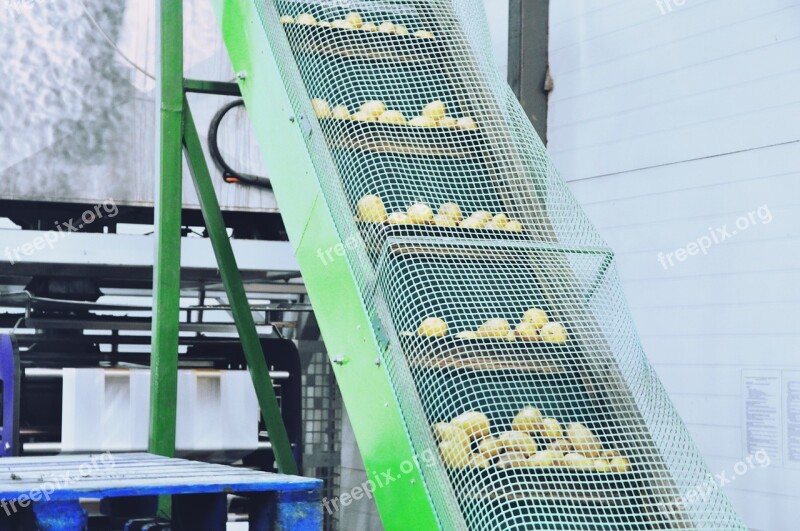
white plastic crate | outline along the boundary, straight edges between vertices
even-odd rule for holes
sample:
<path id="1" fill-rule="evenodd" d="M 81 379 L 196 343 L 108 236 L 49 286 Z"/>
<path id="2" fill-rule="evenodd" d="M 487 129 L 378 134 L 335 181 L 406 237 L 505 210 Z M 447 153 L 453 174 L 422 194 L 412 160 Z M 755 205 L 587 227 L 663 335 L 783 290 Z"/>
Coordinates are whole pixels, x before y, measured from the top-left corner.
<path id="1" fill-rule="evenodd" d="M 61 452 L 114 451 L 143 451 L 147 449 L 150 405 L 150 371 L 142 369 L 79 369 L 69 368 L 63 370 L 62 435 Z M 176 450 L 180 452 L 235 451 L 251 451 L 257 449 L 259 410 L 256 396 L 248 371 L 180 370 L 178 381 Z"/>

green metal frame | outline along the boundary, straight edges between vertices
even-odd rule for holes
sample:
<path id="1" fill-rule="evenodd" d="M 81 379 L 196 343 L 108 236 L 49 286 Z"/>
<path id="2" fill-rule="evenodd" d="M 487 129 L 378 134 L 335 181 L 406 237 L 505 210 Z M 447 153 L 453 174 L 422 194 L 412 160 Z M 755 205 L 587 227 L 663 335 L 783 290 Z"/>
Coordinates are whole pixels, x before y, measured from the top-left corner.
<path id="1" fill-rule="evenodd" d="M 263 417 L 268 431 L 279 471 L 289 474 L 298 474 L 297 468 L 237 264 L 227 233 L 208 167 L 185 93 L 190 92 L 233 94 L 234 84 L 183 79 L 183 18 L 182 0 L 164 0 L 159 3 L 158 40 L 160 63 L 159 68 L 157 141 L 159 146 L 158 181 L 156 200 L 156 235 L 157 249 L 154 267 L 154 308 L 151 371 L 151 405 L 149 451 L 160 455 L 173 456 L 175 450 L 180 286 L 180 263 L 182 188 L 182 146 L 187 160 L 237 328 Z"/>
<path id="2" fill-rule="evenodd" d="M 269 148 L 264 154 L 273 189 L 323 336 L 369 478 L 387 482 L 373 491 L 384 527 L 389 530 L 439 529 L 440 525 L 421 477 L 419 467 L 415 465 L 405 472 L 417 460 L 387 373 L 378 361 L 381 340 L 373 333 L 372 318 L 364 305 L 348 262 L 344 259 L 323 265 L 318 256 L 319 251 L 343 245 L 324 197 L 305 143 L 302 117 L 296 117 L 279 73 L 276 59 L 268 42 L 253 0 L 213 0 L 223 35 L 260 146 Z"/>

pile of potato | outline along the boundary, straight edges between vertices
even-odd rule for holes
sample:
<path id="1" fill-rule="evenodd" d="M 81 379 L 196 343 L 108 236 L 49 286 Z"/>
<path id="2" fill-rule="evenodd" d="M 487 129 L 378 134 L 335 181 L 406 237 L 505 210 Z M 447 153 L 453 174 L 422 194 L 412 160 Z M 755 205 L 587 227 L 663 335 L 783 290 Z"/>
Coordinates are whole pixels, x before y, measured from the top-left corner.
<path id="1" fill-rule="evenodd" d="M 376 32 L 395 35 L 406 36 L 410 35 L 409 30 L 403 25 L 394 23 L 389 21 L 385 21 L 378 25 L 371 22 L 365 22 L 362 17 L 358 12 L 351 12 L 343 19 L 328 21 L 318 21 L 311 13 L 302 13 L 295 17 L 288 15 L 284 15 L 280 17 L 281 24 L 294 24 L 308 26 L 330 27 L 349 30 L 357 30 L 367 32 Z M 435 39 L 434 34 L 428 30 L 421 29 L 413 33 L 415 37 L 423 39 Z"/>
<path id="2" fill-rule="evenodd" d="M 321 98 L 314 98 L 311 103 L 316 116 L 320 119 L 327 119 L 352 120 L 362 122 L 376 122 L 397 125 L 406 125 L 414 127 L 431 128 L 440 127 L 465 130 L 477 130 L 477 125 L 475 120 L 469 117 L 455 118 L 446 115 L 446 105 L 442 102 L 437 100 L 425 106 L 421 115 L 408 120 L 401 111 L 388 109 L 383 101 L 371 100 L 362 104 L 357 112 L 351 114 L 348 108 L 344 105 L 338 105 L 332 109 L 329 102 Z"/>
<path id="3" fill-rule="evenodd" d="M 439 423 L 433 426 L 433 432 L 439 444 L 439 451 L 445 466 L 455 469 L 469 468 L 486 469 L 491 467 L 506 468 L 535 468 L 558 467 L 581 471 L 626 473 L 630 471 L 630 461 L 614 450 L 605 450 L 596 436 L 582 423 L 571 423 L 565 429 L 557 419 L 543 417 L 540 410 L 528 405 L 516 415 L 512 423 L 512 430 L 501 433 L 497 436 L 491 435 L 491 423 L 486 415 L 477 411 L 466 412 L 454 418 L 448 423 Z"/>
<path id="4" fill-rule="evenodd" d="M 388 215 L 384 204 L 379 196 L 369 194 L 360 199 L 357 205 L 358 220 L 371 223 L 388 223 L 398 225 L 408 224 L 419 225 L 430 225 L 444 227 L 460 227 L 473 229 L 502 230 L 512 232 L 520 232 L 524 229 L 521 221 L 510 219 L 503 213 L 494 215 L 485 211 L 478 211 L 465 218 L 463 217 L 459 206 L 454 203 L 446 203 L 441 205 L 436 214 L 426 203 L 416 203 L 410 206 L 406 212 L 394 212 Z"/>
<path id="5" fill-rule="evenodd" d="M 565 344 L 569 338 L 565 326 L 557 322 L 550 322 L 546 312 L 537 308 L 531 308 L 522 315 L 520 322 L 513 330 L 506 319 L 498 318 L 489 319 L 482 324 L 477 331 L 462 331 L 456 334 L 457 339 L 491 338 L 510 341 L 543 341 L 553 344 Z M 443 319 L 436 317 L 429 317 L 423 320 L 418 330 L 419 335 L 427 337 L 443 337 L 447 335 L 448 326 Z"/>

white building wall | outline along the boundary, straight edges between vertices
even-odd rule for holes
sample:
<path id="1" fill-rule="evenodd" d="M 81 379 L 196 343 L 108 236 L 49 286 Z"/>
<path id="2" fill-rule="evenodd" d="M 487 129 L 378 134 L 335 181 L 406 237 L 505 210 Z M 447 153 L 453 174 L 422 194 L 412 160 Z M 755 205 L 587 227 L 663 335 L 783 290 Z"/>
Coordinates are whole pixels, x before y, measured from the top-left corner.
<path id="1" fill-rule="evenodd" d="M 797 395 L 787 395 L 789 382 L 800 380 L 800 44 L 800 0 L 670 0 L 631 0 L 551 1 L 550 60 L 555 89 L 551 95 L 548 130 L 550 150 L 566 180 L 617 255 L 626 291 L 647 353 L 715 474 L 726 473 L 736 479 L 724 487 L 750 528 L 765 531 L 796 531 L 800 491 L 800 461 L 789 459 L 789 449 L 800 452 L 800 431 Z M 775 416 L 760 420 L 750 415 L 750 426 L 768 431 L 766 441 L 777 443 L 769 467 L 751 469 L 739 477 L 730 471 L 761 442 L 747 445 L 744 383 L 752 370 L 765 369 L 776 396 L 767 402 Z M 669 261 L 667 254 L 699 241 L 713 229 L 726 227 L 732 236 L 701 253 Z M 737 219 L 761 208 L 743 230 L 735 228 Z"/>

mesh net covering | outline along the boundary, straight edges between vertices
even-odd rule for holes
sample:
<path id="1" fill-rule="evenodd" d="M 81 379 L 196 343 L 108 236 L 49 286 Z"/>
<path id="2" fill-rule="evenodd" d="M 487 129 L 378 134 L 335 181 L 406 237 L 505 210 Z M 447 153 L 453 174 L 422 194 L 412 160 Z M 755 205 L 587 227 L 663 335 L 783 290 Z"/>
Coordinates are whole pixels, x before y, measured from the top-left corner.
<path id="1" fill-rule="evenodd" d="M 524 112 L 494 65 L 482 3 L 476 0 L 428 1 L 260 1 L 257 6 L 296 113 L 312 129 L 306 143 L 344 248 L 344 258 L 321 249 L 320 260 L 347 260 L 375 328 L 376 348 L 391 381 L 415 454 L 440 456 L 420 470 L 442 529 L 744 529 L 725 496 L 714 487 L 697 496 L 687 495 L 711 476 L 644 355 L 624 299 L 612 255 L 567 189 Z"/>

